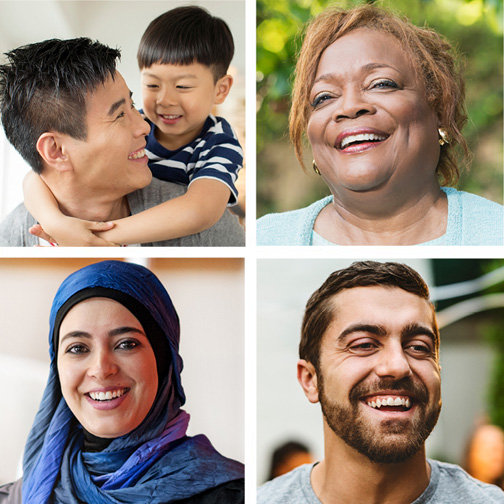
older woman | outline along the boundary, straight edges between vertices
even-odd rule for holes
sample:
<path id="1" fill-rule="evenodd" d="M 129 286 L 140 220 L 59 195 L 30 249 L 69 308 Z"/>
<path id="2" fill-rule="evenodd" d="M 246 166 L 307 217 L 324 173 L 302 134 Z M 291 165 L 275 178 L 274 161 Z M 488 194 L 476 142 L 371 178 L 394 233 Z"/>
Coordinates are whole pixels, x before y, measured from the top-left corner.
<path id="1" fill-rule="evenodd" d="M 180 408 L 186 400 L 180 378 L 182 360 L 179 354 L 179 320 L 169 295 L 156 277 L 144 267 L 117 261 L 105 261 L 84 268 L 69 276 L 58 290 L 51 309 L 49 342 L 51 362 L 49 378 L 40 407 L 26 445 L 23 464 L 23 479 L 0 489 L 0 503 L 53 503 L 70 504 L 84 502 L 92 504 L 113 503 L 243 503 L 243 465 L 219 455 L 204 435 L 186 437 L 189 415 Z"/>
<path id="2" fill-rule="evenodd" d="M 298 159 L 302 163 L 302 134 L 306 133 L 313 152 L 313 168 L 323 179 L 333 194 L 303 209 L 262 217 L 257 224 L 257 244 L 265 245 L 504 245 L 504 214 L 502 206 L 477 196 L 444 186 L 457 182 L 458 170 L 454 149 L 459 144 L 467 156 L 467 147 L 461 132 L 466 119 L 464 111 L 464 83 L 456 68 L 450 45 L 434 31 L 417 27 L 385 10 L 370 5 L 347 10 L 329 9 L 320 14 L 309 25 L 297 65 L 290 121 L 290 133 Z"/>

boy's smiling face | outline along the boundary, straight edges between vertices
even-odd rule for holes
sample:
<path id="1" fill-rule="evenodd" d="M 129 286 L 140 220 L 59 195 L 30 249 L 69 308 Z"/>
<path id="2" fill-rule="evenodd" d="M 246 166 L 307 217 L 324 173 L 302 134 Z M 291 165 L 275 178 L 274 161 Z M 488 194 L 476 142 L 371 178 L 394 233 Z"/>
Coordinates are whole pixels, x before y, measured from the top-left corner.
<path id="1" fill-rule="evenodd" d="M 175 150 L 191 142 L 200 132 L 206 119 L 211 112 L 214 105 L 222 103 L 226 97 L 232 84 L 232 76 L 226 75 L 215 81 L 211 68 L 198 63 L 186 65 L 167 64 L 155 63 L 151 67 L 142 69 L 141 74 L 143 109 L 146 116 L 156 127 L 156 138 L 162 145 L 170 150 Z"/>

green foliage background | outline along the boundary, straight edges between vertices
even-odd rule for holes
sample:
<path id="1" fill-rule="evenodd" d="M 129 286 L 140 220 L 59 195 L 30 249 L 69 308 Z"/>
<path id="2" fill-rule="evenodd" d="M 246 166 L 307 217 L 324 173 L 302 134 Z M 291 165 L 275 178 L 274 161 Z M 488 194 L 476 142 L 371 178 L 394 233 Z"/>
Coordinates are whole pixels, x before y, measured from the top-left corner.
<path id="1" fill-rule="evenodd" d="M 422 26 L 426 24 L 440 32 L 452 42 L 466 59 L 467 106 L 470 120 L 463 132 L 474 155 L 471 171 L 462 175 L 458 188 L 481 195 L 502 203 L 503 175 L 502 117 L 503 109 L 502 83 L 503 9 L 502 0 L 257 0 L 257 216 L 267 213 L 302 207 L 329 193 L 324 183 L 312 173 L 303 173 L 293 154 L 293 148 L 288 142 L 288 128 L 287 124 L 292 80 L 297 53 L 301 45 L 303 25 L 312 17 L 331 4 L 346 7 L 367 3 L 386 6 L 405 15 L 414 23 Z M 311 167 L 311 157 L 308 147 L 305 166 Z"/>

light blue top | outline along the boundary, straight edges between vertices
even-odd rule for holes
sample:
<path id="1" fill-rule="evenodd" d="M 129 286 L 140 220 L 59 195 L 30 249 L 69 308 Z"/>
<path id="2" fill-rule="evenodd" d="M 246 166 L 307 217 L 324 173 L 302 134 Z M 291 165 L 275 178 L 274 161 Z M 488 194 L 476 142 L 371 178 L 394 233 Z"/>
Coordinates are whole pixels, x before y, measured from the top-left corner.
<path id="1" fill-rule="evenodd" d="M 448 216 L 446 233 L 440 237 L 418 245 L 485 245 L 504 245 L 504 206 L 476 195 L 445 187 L 441 189 L 446 193 L 448 202 Z M 322 245 L 335 245 L 318 235 L 314 236 L 314 223 L 321 210 L 334 200 L 331 195 L 305 208 L 286 212 L 266 215 L 257 221 L 257 245 L 277 246 Z"/>
<path id="2" fill-rule="evenodd" d="M 429 484 L 423 493 L 411 504 L 445 504 L 449 503 L 466 504 L 496 504 L 504 502 L 504 492 L 496 486 L 483 483 L 469 476 L 463 469 L 456 465 L 444 463 L 428 459 L 431 470 L 431 475 Z M 277 478 L 265 484 L 258 489 L 257 496 L 257 504 L 322 504 L 314 492 L 310 480 L 310 476 L 313 465 L 305 464 L 284 475 Z M 358 495 L 355 495 L 355 502 L 359 502 Z"/>

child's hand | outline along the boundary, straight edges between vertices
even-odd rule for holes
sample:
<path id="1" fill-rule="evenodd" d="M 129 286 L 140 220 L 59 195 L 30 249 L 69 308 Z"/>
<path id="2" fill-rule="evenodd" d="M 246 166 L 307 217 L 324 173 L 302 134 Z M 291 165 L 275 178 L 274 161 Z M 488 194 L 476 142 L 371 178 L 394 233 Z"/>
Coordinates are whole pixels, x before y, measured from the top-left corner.
<path id="1" fill-rule="evenodd" d="M 54 238 L 45 231 L 40 224 L 36 224 L 29 229 L 30 233 L 49 242 L 51 245 L 72 246 L 119 246 L 116 244 L 105 240 L 95 235 L 94 232 L 104 231 L 114 228 L 114 222 L 101 222 L 87 221 L 65 216 L 65 226 L 60 226 Z"/>
<path id="2" fill-rule="evenodd" d="M 45 232 L 40 224 L 35 224 L 29 228 L 29 232 L 33 235 L 44 240 L 50 244 L 48 245 L 54 246 L 58 246 L 58 245 L 54 239 L 54 238 L 50 236 L 46 233 Z M 36 247 L 49 246 L 47 245 L 36 245 Z"/>

